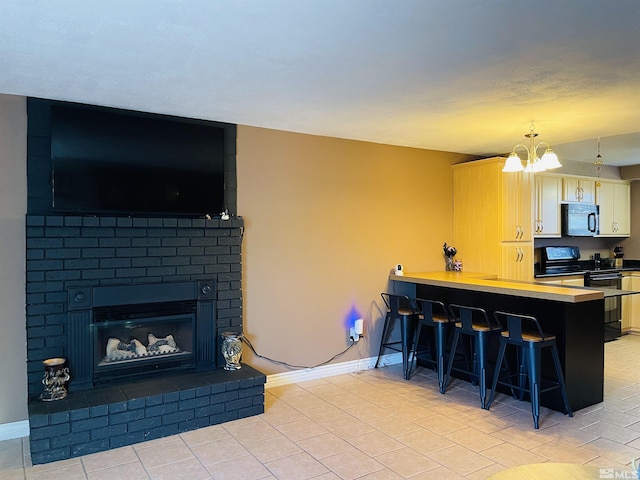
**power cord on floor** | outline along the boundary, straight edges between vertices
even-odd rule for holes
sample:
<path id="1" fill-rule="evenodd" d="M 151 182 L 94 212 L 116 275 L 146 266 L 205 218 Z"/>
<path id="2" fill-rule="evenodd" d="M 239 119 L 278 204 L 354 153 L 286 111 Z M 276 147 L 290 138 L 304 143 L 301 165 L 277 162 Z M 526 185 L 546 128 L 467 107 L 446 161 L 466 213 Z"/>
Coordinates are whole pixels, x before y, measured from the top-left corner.
<path id="1" fill-rule="evenodd" d="M 275 360 L 265 356 L 258 354 L 253 346 L 246 336 L 247 335 L 243 335 L 242 340 L 244 342 L 248 345 L 251 351 L 258 357 L 269 361 L 278 364 L 294 369 L 309 369 L 318 367 L 329 363 L 339 357 L 343 355 L 353 347 L 356 343 L 351 337 L 350 339 L 351 343 L 346 349 L 327 360 L 318 364 L 311 366 L 307 366 L 293 365 L 283 361 Z"/>

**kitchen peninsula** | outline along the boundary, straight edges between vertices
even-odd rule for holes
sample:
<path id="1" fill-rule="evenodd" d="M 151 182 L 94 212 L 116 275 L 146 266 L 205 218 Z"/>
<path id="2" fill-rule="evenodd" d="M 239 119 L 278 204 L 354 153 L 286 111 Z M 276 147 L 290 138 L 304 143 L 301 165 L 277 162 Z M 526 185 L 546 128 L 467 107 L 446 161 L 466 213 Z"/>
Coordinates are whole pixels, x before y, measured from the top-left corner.
<path id="1" fill-rule="evenodd" d="M 604 303 L 604 293 L 598 290 L 576 287 L 567 287 L 521 281 L 501 280 L 490 274 L 459 272 L 425 272 L 421 273 L 406 273 L 402 276 L 390 275 L 391 281 L 415 284 L 416 297 L 458 304 L 482 307 L 490 314 L 497 310 L 536 316 L 545 332 L 556 336 L 569 402 L 573 411 L 603 402 L 604 362 L 603 319 Z M 555 410 L 563 411 L 562 401 L 558 390 L 542 393 L 541 404 Z"/>

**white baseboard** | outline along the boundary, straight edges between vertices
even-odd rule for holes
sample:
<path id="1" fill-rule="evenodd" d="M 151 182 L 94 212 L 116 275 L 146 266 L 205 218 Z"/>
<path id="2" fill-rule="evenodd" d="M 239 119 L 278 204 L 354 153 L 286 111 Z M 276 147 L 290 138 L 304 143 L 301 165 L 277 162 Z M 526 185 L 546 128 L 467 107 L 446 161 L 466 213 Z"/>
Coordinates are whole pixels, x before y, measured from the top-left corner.
<path id="1" fill-rule="evenodd" d="M 266 381 L 265 388 L 269 388 L 316 379 L 329 377 L 337 375 L 371 369 L 375 367 L 377 357 L 370 357 L 357 360 L 328 365 L 307 369 L 268 375 Z M 380 365 L 390 365 L 402 362 L 402 353 L 396 353 L 394 354 L 381 356 Z"/>
<path id="2" fill-rule="evenodd" d="M 0 441 L 13 439 L 17 438 L 28 437 L 30 433 L 29 432 L 29 423 L 27 419 L 22 421 L 14 422 L 10 423 L 0 424 Z"/>

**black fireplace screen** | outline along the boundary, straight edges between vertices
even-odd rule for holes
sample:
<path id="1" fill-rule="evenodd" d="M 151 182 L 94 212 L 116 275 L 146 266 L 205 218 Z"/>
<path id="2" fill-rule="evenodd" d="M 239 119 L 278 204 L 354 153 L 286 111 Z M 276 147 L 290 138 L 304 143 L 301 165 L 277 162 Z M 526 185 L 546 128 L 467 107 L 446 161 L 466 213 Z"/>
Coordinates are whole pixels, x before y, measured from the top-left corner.
<path id="1" fill-rule="evenodd" d="M 69 363 L 74 374 L 75 388 L 85 388 L 99 383 L 174 370 L 216 368 L 217 341 L 214 304 L 215 294 L 214 283 L 209 281 L 155 284 L 73 288 L 69 290 Z"/>
<path id="2" fill-rule="evenodd" d="M 195 364 L 194 350 L 195 338 L 196 301 L 117 306 L 94 309 L 94 378 L 98 383 L 102 380 L 123 376 L 129 377 L 137 373 L 142 373 L 159 368 L 193 368 Z"/>

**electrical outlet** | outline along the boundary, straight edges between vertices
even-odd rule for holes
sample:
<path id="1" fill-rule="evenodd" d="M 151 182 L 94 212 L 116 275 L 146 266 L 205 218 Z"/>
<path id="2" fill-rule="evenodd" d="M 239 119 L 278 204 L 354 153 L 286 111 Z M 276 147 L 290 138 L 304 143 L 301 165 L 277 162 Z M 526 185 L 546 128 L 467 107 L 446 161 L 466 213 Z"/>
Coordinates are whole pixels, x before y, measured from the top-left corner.
<path id="1" fill-rule="evenodd" d="M 349 331 L 349 336 L 351 341 L 351 339 L 355 342 L 359 341 L 360 335 L 356 333 L 356 331 L 354 327 L 351 327 Z"/>

